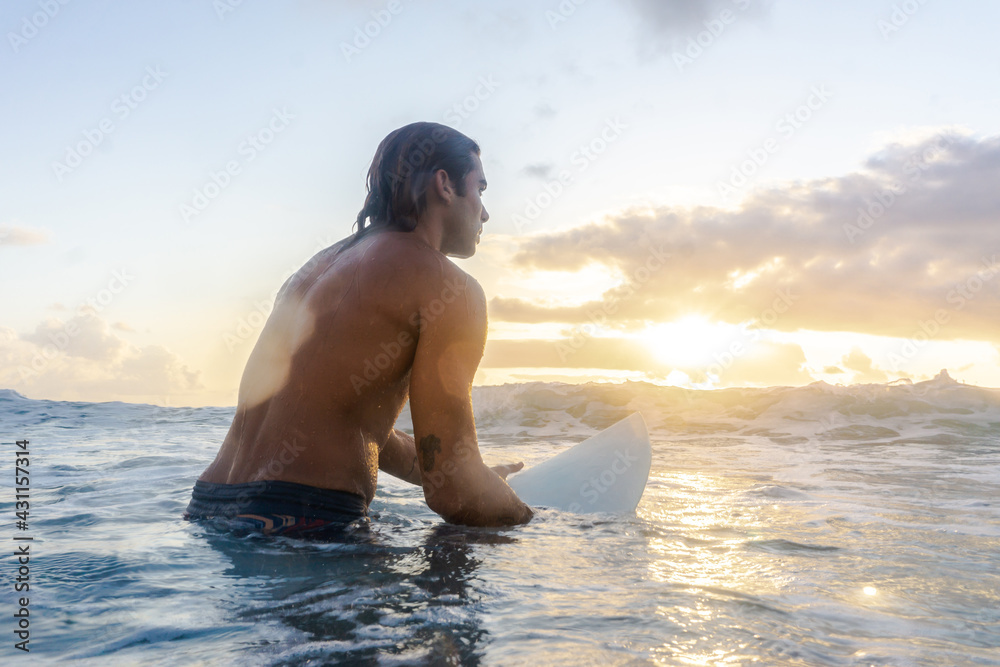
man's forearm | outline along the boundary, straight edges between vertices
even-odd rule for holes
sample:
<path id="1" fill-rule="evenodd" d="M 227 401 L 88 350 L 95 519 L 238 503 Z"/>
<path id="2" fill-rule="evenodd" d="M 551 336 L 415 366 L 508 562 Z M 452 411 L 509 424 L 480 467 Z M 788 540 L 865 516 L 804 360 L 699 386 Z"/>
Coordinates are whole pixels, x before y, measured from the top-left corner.
<path id="1" fill-rule="evenodd" d="M 415 485 L 421 485 L 422 481 L 413 437 L 397 429 L 393 429 L 390 434 L 385 445 L 380 453 L 379 462 L 379 467 L 382 471 Z"/>

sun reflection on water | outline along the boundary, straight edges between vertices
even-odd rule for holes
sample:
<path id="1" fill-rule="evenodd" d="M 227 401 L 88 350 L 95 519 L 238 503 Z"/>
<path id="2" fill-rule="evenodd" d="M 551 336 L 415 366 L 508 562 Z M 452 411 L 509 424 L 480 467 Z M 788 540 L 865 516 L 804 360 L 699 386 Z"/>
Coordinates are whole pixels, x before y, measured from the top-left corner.
<path id="1" fill-rule="evenodd" d="M 790 579 L 783 566 L 784 559 L 752 548 L 755 542 L 774 528 L 775 514 L 773 501 L 746 498 L 747 480 L 690 471 L 671 471 L 657 476 L 654 494 L 639 509 L 640 516 L 660 529 L 648 536 L 650 559 L 647 566 L 650 579 L 663 585 L 666 591 L 676 591 L 686 598 L 684 604 L 658 605 L 655 613 L 680 631 L 657 651 L 657 664 L 711 665 L 746 664 L 756 661 L 746 650 L 750 643 L 720 636 L 736 611 L 755 616 L 771 610 L 771 601 L 779 596 Z"/>
<path id="2" fill-rule="evenodd" d="M 754 594 L 776 592 L 772 573 L 761 569 L 761 563 L 748 559 L 744 548 L 747 543 L 763 531 L 766 521 L 755 506 L 737 505 L 732 501 L 739 489 L 726 479 L 691 472 L 673 472 L 661 478 L 665 486 L 670 488 L 669 498 L 661 498 L 660 502 L 645 504 L 643 518 L 668 529 L 668 533 L 649 537 L 650 550 L 659 557 L 649 563 L 650 575 L 654 580 L 679 586 Z"/>

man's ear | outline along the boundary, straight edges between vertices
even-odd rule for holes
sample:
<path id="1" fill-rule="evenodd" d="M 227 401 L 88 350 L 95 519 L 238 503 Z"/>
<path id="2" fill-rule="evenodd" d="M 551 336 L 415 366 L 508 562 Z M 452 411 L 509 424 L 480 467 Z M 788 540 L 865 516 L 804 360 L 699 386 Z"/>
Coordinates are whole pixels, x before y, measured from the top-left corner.
<path id="1" fill-rule="evenodd" d="M 454 186 L 445 169 L 438 169 L 432 176 L 431 186 L 437 197 L 446 202 L 450 202 L 451 198 L 456 195 Z"/>

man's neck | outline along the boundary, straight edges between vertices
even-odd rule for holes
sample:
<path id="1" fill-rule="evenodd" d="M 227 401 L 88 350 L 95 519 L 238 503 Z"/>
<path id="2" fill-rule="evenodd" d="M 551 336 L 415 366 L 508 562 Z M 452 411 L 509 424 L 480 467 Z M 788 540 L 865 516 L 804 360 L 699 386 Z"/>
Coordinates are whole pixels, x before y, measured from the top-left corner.
<path id="1" fill-rule="evenodd" d="M 439 215 L 434 215 L 432 212 L 426 211 L 418 218 L 416 226 L 412 233 L 414 234 L 428 245 L 440 252 L 442 247 L 443 233 L 443 224 Z"/>

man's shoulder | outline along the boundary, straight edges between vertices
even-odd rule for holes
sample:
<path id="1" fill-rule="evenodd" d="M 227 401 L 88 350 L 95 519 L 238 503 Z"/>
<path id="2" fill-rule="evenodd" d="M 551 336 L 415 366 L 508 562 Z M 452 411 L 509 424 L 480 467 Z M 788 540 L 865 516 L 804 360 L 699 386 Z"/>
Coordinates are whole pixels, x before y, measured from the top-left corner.
<path id="1" fill-rule="evenodd" d="M 447 297 L 454 295 L 465 295 L 478 300 L 486 297 L 480 284 L 470 275 L 459 267 L 441 252 L 416 239 L 408 238 L 405 234 L 386 235 L 374 242 L 379 246 L 373 249 L 379 251 L 394 279 L 414 292 L 421 301 L 441 298 L 442 293 Z"/>

